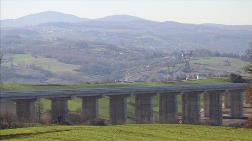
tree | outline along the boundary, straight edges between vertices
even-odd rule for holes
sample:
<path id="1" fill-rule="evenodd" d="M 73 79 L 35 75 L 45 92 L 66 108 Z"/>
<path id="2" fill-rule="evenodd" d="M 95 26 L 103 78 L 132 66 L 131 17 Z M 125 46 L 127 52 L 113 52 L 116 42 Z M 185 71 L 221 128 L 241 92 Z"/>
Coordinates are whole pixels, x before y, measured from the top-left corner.
<path id="1" fill-rule="evenodd" d="M 3 55 L 1 48 L 0 51 L 0 93 L 2 89 L 2 69 Z"/>
<path id="2" fill-rule="evenodd" d="M 247 90 L 246 99 L 246 103 L 250 103 L 251 107 L 252 105 L 252 85 L 251 81 L 252 77 L 252 44 L 251 42 L 250 48 L 247 53 L 248 55 L 249 61 L 250 59 L 250 63 L 246 68 L 247 71 L 250 75 L 250 84 Z"/>
<path id="3" fill-rule="evenodd" d="M 241 75 L 233 73 L 231 73 L 229 77 L 231 82 L 234 83 L 245 83 L 246 81 L 247 80 L 243 79 Z"/>
<path id="4" fill-rule="evenodd" d="M 0 47 L 0 96 L 2 93 L 2 84 L 1 81 L 2 83 L 1 78 L 1 72 L 2 58 L 2 51 Z M 3 123 L 3 119 L 4 121 L 3 117 L 0 117 L 0 128 L 1 130 Z M 0 102 L 3 102 L 1 100 L 0 100 Z M 0 103 L 0 104 L 1 104 L 1 103 Z"/>
<path id="5" fill-rule="evenodd" d="M 252 82 L 251 84 L 252 76 L 252 42 L 250 46 L 250 49 L 248 51 L 248 55 L 250 62 L 250 63 L 247 67 L 246 69 L 247 71 L 250 75 L 250 81 L 246 94 L 246 103 L 250 104 L 251 107 L 252 105 Z M 248 122 L 248 126 L 251 127 L 252 127 L 252 115 L 250 115 Z"/>

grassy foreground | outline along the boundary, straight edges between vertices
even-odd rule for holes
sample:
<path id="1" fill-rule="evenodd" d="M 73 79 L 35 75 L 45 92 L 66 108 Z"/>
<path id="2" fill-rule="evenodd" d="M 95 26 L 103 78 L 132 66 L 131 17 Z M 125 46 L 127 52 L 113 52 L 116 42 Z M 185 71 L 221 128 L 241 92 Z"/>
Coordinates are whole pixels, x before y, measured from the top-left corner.
<path id="1" fill-rule="evenodd" d="M 203 126 L 199 125 L 162 125 L 158 124 L 144 125 L 131 124 L 133 125 L 104 126 L 60 126 L 38 127 L 23 128 L 15 129 L 11 129 L 1 130 L 0 136 L 3 140 L 24 141 L 57 141 L 61 140 L 68 141 L 169 141 L 232 141 L 252 141 L 252 129 L 237 128 L 223 127 Z"/>

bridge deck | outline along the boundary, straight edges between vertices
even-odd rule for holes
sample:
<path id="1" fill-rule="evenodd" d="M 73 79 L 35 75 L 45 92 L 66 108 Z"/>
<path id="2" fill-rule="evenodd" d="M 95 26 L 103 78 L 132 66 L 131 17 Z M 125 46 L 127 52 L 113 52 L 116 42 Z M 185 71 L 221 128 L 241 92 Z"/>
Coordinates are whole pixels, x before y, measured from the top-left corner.
<path id="1" fill-rule="evenodd" d="M 0 99 L 18 99 L 43 98 L 64 97 L 88 96 L 102 96 L 130 94 L 158 93 L 179 92 L 203 91 L 220 90 L 227 90 L 244 89 L 247 87 L 247 83 L 229 83 L 227 84 L 201 84 L 184 85 L 174 86 L 169 86 L 147 87 L 126 87 L 104 88 L 98 88 L 76 89 L 55 90 L 33 91 L 1 91 L 0 95 Z"/>

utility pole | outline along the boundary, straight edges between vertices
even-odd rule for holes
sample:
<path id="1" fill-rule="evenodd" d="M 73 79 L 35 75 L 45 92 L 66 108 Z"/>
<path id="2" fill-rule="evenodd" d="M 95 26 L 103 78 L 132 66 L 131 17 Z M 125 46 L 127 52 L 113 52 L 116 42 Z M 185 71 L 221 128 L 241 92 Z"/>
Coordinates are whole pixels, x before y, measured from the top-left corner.
<path id="1" fill-rule="evenodd" d="M 192 58 L 192 51 L 191 51 L 187 53 L 183 51 L 182 50 L 182 54 L 181 55 L 183 60 L 185 64 L 184 72 L 189 73 L 191 73 L 191 69 L 190 62 Z"/>

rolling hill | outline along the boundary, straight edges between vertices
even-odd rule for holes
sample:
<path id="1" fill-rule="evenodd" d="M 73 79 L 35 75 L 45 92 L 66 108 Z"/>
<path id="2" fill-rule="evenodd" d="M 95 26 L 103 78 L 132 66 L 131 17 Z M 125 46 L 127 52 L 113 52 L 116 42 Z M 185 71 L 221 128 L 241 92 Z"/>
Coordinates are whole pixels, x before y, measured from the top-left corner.
<path id="1" fill-rule="evenodd" d="M 1 20 L 1 26 L 4 27 L 15 27 L 32 26 L 37 25 L 45 23 L 60 22 L 64 22 L 71 23 L 80 22 L 88 19 L 83 19 L 73 15 L 67 14 L 62 13 L 53 11 L 47 11 L 45 12 L 38 13 L 30 15 L 29 15 L 22 17 L 21 17 L 17 19 L 11 19 Z"/>
<path id="2" fill-rule="evenodd" d="M 197 25 L 180 23 L 168 21 L 164 22 L 151 21 L 133 16 L 125 15 L 117 15 L 96 19 L 86 19 L 63 13 L 49 11 L 10 20 L 1 20 L 1 46 L 4 56 L 3 71 L 3 78 L 4 82 L 22 83 L 66 83 L 89 82 L 103 82 L 122 81 L 126 80 L 133 81 L 167 81 L 168 66 L 176 64 L 175 69 L 184 66 L 184 62 L 178 59 L 180 51 L 194 50 L 195 53 L 199 50 L 206 50 L 215 54 L 234 54 L 238 56 L 244 53 L 249 48 L 249 44 L 252 40 L 252 26 L 248 25 L 230 26 L 232 25 L 201 24 Z M 221 58 L 228 56 L 212 55 L 206 54 L 206 56 L 193 56 L 192 65 L 194 74 L 227 74 L 233 72 L 243 74 L 242 68 L 248 63 L 238 57 L 234 58 Z M 234 64 L 230 63 L 221 67 L 209 62 L 203 64 L 200 60 L 204 61 L 207 57 L 215 57 L 213 61 L 227 62 L 234 61 Z M 180 70 L 176 75 L 185 75 Z"/>

